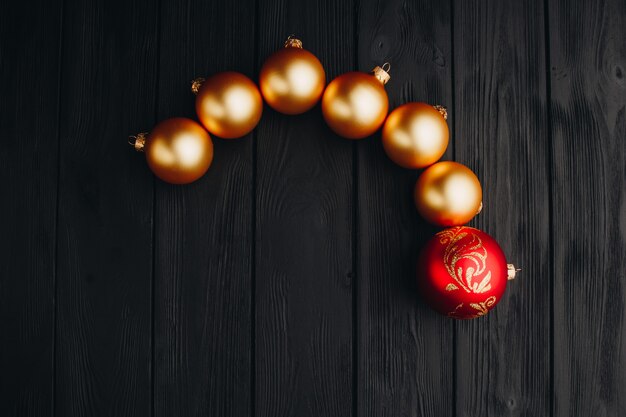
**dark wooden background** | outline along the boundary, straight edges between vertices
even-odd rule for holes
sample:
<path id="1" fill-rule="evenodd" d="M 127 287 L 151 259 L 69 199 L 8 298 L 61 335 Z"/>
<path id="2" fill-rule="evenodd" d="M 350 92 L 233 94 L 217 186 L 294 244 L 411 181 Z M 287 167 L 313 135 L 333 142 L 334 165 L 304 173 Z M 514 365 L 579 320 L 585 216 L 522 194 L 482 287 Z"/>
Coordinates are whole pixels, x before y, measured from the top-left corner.
<path id="1" fill-rule="evenodd" d="M 0 416 L 51 417 L 118 416 L 327 417 L 626 416 L 626 2 L 622 0 L 472 0 L 458 1 L 346 0 L 165 0 L 93 1 L 7 0 L 0 3 Z M 234 141 L 215 140 L 215 162 L 206 176 L 190 186 L 171 186 L 153 178 L 144 160 L 126 144 L 127 135 L 150 129 L 160 118 L 194 115 L 190 79 L 232 69 L 256 79 L 261 63 L 293 32 L 322 60 L 329 77 L 391 61 L 393 77 L 387 87 L 392 108 L 409 100 L 447 105 L 452 138 L 446 157 L 469 165 L 483 182 L 485 210 L 471 223 L 499 239 L 509 259 L 524 269 L 497 308 L 485 318 L 460 323 L 434 314 L 419 300 L 414 283 L 414 263 L 420 246 L 437 230 L 420 219 L 412 204 L 411 191 L 419 172 L 402 170 L 384 155 L 378 134 L 357 143 L 337 137 L 324 125 L 319 108 L 292 118 L 266 108 L 261 123 L 250 136 Z"/>

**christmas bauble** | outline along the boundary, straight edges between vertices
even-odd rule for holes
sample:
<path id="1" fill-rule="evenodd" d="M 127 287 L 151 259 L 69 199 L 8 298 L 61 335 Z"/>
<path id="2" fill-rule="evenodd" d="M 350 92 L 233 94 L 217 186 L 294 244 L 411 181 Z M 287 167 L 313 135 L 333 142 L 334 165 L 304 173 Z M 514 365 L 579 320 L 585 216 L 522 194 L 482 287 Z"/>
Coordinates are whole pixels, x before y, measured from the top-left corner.
<path id="1" fill-rule="evenodd" d="M 382 134 L 382 142 L 386 153 L 395 163 L 405 168 L 418 169 L 426 167 L 436 162 L 442 157 L 446 150 L 449 138 L 449 129 L 444 116 L 445 110 L 440 107 L 441 111 L 426 103 L 413 102 L 404 104 L 391 112 L 384 123 Z"/>
<path id="2" fill-rule="evenodd" d="M 334 132 L 341 136 L 352 139 L 359 139 L 369 136 L 378 130 L 384 122 L 388 109 L 388 98 L 384 86 L 389 79 L 388 69 L 376 67 L 371 74 L 359 72 L 350 72 L 337 77 L 327 86 L 322 98 L 322 110 L 325 121 Z"/>
<path id="3" fill-rule="evenodd" d="M 300 40 L 289 37 L 284 48 L 271 55 L 265 62 L 260 72 L 259 79 L 260 89 L 264 99 L 274 110 L 286 114 L 300 114 L 312 108 L 321 98 L 325 85 L 325 72 L 322 65 L 315 55 L 304 49 Z"/>
<path id="4" fill-rule="evenodd" d="M 214 75 L 207 80 L 195 79 L 192 85 L 192 91 L 197 94 L 196 103 L 196 111 L 199 119 L 209 132 L 219 137 L 228 139 L 241 137 L 247 134 L 255 128 L 261 118 L 263 106 L 263 101 L 257 86 L 245 75 L 235 72 L 223 72 Z"/>
<path id="5" fill-rule="evenodd" d="M 414 197 L 416 206 L 420 214 L 429 222 L 442 226 L 455 226 L 464 224 L 471 220 L 482 209 L 482 189 L 479 181 L 475 174 L 467 167 L 459 163 L 449 161 L 437 162 L 425 170 L 419 177 L 414 190 Z"/>
<path id="6" fill-rule="evenodd" d="M 199 124 L 191 119 L 183 118 L 171 118 L 158 123 L 149 134 L 142 133 L 137 135 L 132 143 L 137 151 L 145 152 L 147 162 L 150 168 L 156 176 L 166 182 L 174 184 L 185 184 L 193 182 L 205 174 L 211 164 L 213 157 L 213 145 L 209 133 Z"/>
<path id="7" fill-rule="evenodd" d="M 507 264 L 502 250 L 496 241 L 486 233 L 470 227 L 461 226 L 447 229 L 436 234 L 426 245 L 419 256 L 417 269 L 418 287 L 423 299 L 436 311 L 453 318 L 468 319 L 483 316 L 499 302 L 506 288 L 507 280 L 515 277 L 516 270 L 513 265 Z"/>

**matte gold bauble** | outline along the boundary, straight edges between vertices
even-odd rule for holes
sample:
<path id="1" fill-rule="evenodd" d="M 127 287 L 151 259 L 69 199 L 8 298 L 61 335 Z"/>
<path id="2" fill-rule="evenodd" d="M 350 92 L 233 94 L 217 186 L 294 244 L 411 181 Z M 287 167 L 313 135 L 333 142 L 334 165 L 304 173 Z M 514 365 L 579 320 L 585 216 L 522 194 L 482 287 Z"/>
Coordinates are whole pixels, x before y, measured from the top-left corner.
<path id="1" fill-rule="evenodd" d="M 334 132 L 341 136 L 352 139 L 359 139 L 367 137 L 377 131 L 384 122 L 388 109 L 388 98 L 384 86 L 389 79 L 388 68 L 375 67 L 372 74 L 360 72 L 350 72 L 337 77 L 327 86 L 322 98 L 322 110 L 325 121 Z"/>
<path id="2" fill-rule="evenodd" d="M 259 81 L 260 89 L 264 99 L 273 109 L 279 112 L 292 115 L 302 113 L 312 108 L 321 98 L 325 85 L 325 71 L 317 57 L 307 50 L 302 49 L 302 41 L 289 37 L 285 43 L 285 47 L 271 55 L 265 62 L 260 72 Z"/>
<path id="3" fill-rule="evenodd" d="M 402 105 L 391 112 L 385 121 L 382 132 L 382 141 L 385 151 L 391 160 L 402 167 L 412 169 L 418 169 L 426 167 L 438 161 L 446 151 L 449 139 L 449 131 L 444 114 L 445 110 L 440 107 L 441 111 L 426 103 L 413 102 Z"/>
<path id="4" fill-rule="evenodd" d="M 414 192 L 415 204 L 420 214 L 430 222 L 442 226 L 456 226 L 465 224 L 473 218 L 482 209 L 482 189 L 479 181 L 475 174 L 467 167 L 459 163 L 448 161 L 443 161 L 432 165 L 423 172 L 417 181 Z"/>
<path id="5" fill-rule="evenodd" d="M 209 133 L 199 124 L 191 119 L 183 118 L 171 118 L 158 123 L 149 134 L 143 133 L 137 135 L 131 143 L 137 151 L 145 152 L 147 162 L 150 168 L 156 176 L 166 182 L 174 184 L 185 184 L 193 182 L 203 176 L 210 166 L 213 159 L 213 145 Z"/>
<path id="6" fill-rule="evenodd" d="M 262 115 L 263 101 L 257 86 L 245 75 L 235 72 L 223 72 L 214 75 L 207 80 L 195 79 L 192 85 L 192 91 L 197 94 L 196 103 L 196 111 L 199 119 L 209 132 L 219 137 L 228 139 L 241 137 L 252 131 L 258 123 Z"/>

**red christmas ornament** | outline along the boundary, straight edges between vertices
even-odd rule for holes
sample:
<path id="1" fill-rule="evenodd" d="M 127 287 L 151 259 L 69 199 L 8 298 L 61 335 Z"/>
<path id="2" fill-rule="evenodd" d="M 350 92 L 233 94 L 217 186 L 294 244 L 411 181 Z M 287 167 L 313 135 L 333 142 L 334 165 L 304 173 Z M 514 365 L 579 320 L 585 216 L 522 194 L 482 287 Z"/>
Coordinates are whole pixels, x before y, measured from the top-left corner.
<path id="1" fill-rule="evenodd" d="M 460 319 L 469 319 L 483 316 L 499 302 L 505 290 L 507 281 L 514 278 L 517 271 L 513 265 L 507 264 L 502 250 L 496 241 L 486 233 L 471 227 L 460 226 L 444 230 L 436 234 L 423 248 L 418 261 L 418 287 L 425 301 L 436 311 L 447 316 Z"/>

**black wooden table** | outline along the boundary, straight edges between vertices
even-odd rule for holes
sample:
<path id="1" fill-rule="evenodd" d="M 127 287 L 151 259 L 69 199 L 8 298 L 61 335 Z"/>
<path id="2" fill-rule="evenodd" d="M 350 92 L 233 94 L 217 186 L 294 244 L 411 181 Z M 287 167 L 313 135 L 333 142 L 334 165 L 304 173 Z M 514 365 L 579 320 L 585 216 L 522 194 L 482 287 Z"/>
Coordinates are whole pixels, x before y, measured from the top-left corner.
<path id="1" fill-rule="evenodd" d="M 0 416 L 74 417 L 95 416 L 335 417 L 616 416 L 626 416 L 626 4 L 625 0 L 311 1 L 250 0 L 2 1 L 0 10 Z M 261 123 L 251 135 L 235 141 L 215 140 L 215 161 L 207 175 L 190 186 L 170 186 L 154 178 L 142 157 L 127 146 L 127 135 L 150 129 L 160 118 L 195 115 L 189 80 L 224 70 L 236 70 L 256 79 L 261 63 L 293 32 L 324 62 L 329 80 L 344 72 L 390 62 L 392 78 L 387 88 L 392 108 L 409 100 L 447 105 L 452 138 L 445 157 L 471 166 L 484 186 L 484 210 L 472 223 L 500 241 L 509 258 L 524 269 L 497 308 L 485 318 L 460 322 L 436 315 L 419 300 L 414 282 L 416 253 L 437 229 L 418 218 L 410 193 L 419 173 L 398 168 L 384 155 L 379 134 L 358 142 L 337 137 L 324 125 L 319 107 L 301 116 L 287 117 L 266 108 Z"/>

